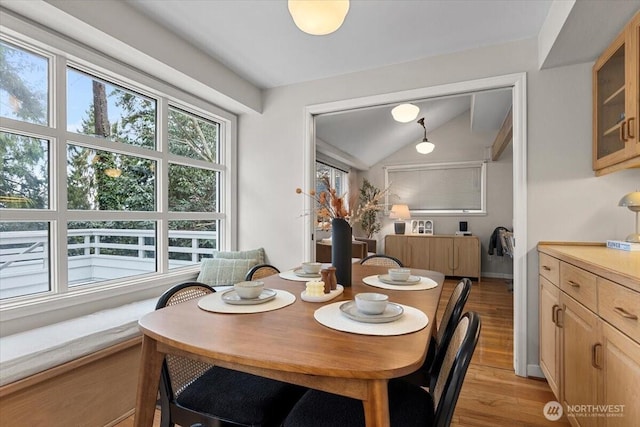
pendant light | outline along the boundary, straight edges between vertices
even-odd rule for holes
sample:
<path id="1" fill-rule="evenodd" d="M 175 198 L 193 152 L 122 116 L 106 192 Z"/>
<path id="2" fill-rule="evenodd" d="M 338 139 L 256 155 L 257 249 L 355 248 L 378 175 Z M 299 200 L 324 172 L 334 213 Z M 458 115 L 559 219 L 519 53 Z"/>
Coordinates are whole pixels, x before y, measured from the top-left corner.
<path id="1" fill-rule="evenodd" d="M 407 123 L 415 120 L 420 110 L 416 105 L 405 103 L 406 104 L 401 104 L 395 107 L 390 111 L 394 119 L 395 120 L 402 123 Z"/>
<path id="2" fill-rule="evenodd" d="M 428 154 L 432 152 L 434 150 L 435 146 L 434 144 L 428 141 L 426 134 L 426 128 L 424 122 L 424 118 L 420 118 L 417 122 L 419 124 L 423 127 L 424 131 L 424 136 L 422 142 L 418 143 L 415 148 L 418 153 L 423 154 Z"/>
<path id="3" fill-rule="evenodd" d="M 297 27 L 304 32 L 313 35 L 326 35 L 334 32 L 342 25 L 349 10 L 349 0 L 288 0 L 288 9 Z"/>

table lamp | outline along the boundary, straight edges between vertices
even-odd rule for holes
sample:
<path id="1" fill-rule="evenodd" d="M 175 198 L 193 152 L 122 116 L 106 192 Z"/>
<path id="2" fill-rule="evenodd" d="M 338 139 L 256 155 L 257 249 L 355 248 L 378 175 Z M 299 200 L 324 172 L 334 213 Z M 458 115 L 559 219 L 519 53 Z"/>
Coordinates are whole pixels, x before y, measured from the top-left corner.
<path id="1" fill-rule="evenodd" d="M 410 219 L 410 214 L 409 210 L 408 205 L 404 204 L 405 205 L 393 205 L 391 209 L 389 218 L 400 220 L 395 222 L 394 223 L 394 228 L 395 234 L 405 234 L 405 230 L 406 224 L 404 220 Z"/>
<path id="2" fill-rule="evenodd" d="M 639 217 L 640 209 L 640 191 L 637 191 L 626 194 L 619 202 L 619 206 L 626 207 L 631 211 L 635 212 L 636 216 L 636 224 L 635 233 L 629 234 L 626 238 L 626 242 L 640 243 L 640 215 Z"/>

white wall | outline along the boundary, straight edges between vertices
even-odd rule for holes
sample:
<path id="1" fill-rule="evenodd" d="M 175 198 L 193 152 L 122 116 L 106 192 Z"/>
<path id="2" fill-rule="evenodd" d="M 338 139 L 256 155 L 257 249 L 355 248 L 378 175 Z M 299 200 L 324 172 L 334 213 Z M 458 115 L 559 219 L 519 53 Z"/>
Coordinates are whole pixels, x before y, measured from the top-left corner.
<path id="1" fill-rule="evenodd" d="M 511 277 L 513 270 L 513 262 L 509 257 L 488 256 L 489 237 L 497 226 L 512 228 L 513 202 L 512 150 L 508 149 L 497 162 L 487 162 L 487 215 L 479 216 L 420 216 L 412 219 L 430 219 L 434 221 L 435 234 L 454 234 L 459 228 L 459 221 L 467 221 L 471 232 L 481 239 L 482 270 L 483 275 L 497 277 Z M 415 149 L 415 142 L 410 143 L 372 167 L 364 176 L 380 188 L 384 188 L 384 166 L 392 165 L 474 161 L 485 159 L 485 147 L 491 146 L 498 131 L 486 132 L 471 132 L 470 119 L 470 111 L 467 111 L 440 127 L 428 133 L 428 139 L 436 145 L 433 152 L 427 155 L 418 154 Z M 383 221 L 383 228 L 378 235 L 378 249 L 384 251 L 384 235 L 393 234 L 393 221 L 385 217 Z"/>
<path id="2" fill-rule="evenodd" d="M 623 238 L 634 226 L 632 214 L 616 204 L 622 195 L 640 186 L 640 170 L 625 171 L 595 179 L 591 167 L 591 64 L 582 64 L 550 70 L 537 71 L 537 46 L 533 39 L 503 45 L 478 49 L 306 83 L 273 89 L 265 92 L 262 115 L 248 114 L 241 116 L 239 124 L 239 196 L 240 248 L 264 246 L 272 262 L 280 268 L 291 267 L 302 261 L 304 222 L 300 216 L 303 212 L 303 200 L 293 191 L 305 181 L 303 158 L 304 124 L 304 107 L 310 105 L 524 71 L 528 72 L 528 252 L 528 363 L 538 364 L 537 307 L 537 260 L 535 250 L 538 240 L 602 241 L 608 238 Z"/>

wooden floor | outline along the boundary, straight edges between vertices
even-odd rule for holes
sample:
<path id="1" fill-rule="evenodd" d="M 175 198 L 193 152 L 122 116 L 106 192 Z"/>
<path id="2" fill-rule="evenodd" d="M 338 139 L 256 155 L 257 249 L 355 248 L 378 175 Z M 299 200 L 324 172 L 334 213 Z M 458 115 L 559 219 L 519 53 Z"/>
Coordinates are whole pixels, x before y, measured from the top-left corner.
<path id="1" fill-rule="evenodd" d="M 513 368 L 513 294 L 507 288 L 503 280 L 484 279 L 480 285 L 475 281 L 464 311 L 476 311 L 481 315 L 482 327 L 479 342 L 464 382 L 451 425 L 470 427 L 493 427 L 504 426 L 512 427 L 551 426 L 560 427 L 569 425 L 565 417 L 557 421 L 548 421 L 543 415 L 543 407 L 548 401 L 556 400 L 545 380 L 523 378 L 515 376 Z M 446 280 L 438 313 L 440 319 L 453 288 L 457 282 L 453 280 Z M 133 427 L 133 416 L 117 425 L 119 427 Z M 153 427 L 159 427 L 159 411 L 157 411 Z"/>

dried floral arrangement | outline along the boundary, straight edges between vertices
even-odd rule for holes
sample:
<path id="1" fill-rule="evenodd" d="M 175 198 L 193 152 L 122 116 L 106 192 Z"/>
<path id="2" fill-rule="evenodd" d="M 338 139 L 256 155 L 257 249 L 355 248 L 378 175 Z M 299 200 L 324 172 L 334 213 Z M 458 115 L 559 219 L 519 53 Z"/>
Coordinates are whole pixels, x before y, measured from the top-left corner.
<path id="1" fill-rule="evenodd" d="M 296 193 L 306 195 L 312 199 L 316 204 L 315 212 L 317 217 L 318 224 L 320 228 L 327 230 L 331 227 L 331 220 L 336 218 L 345 219 L 351 225 L 361 222 L 366 216 L 381 210 L 385 207 L 381 202 L 388 190 L 388 187 L 380 191 L 380 190 L 366 201 L 362 200 L 358 204 L 359 195 L 356 193 L 346 204 L 345 200 L 346 194 L 338 195 L 335 189 L 331 187 L 328 176 L 320 179 L 327 190 L 318 193 L 313 189 L 307 194 L 300 188 L 296 188 Z"/>

